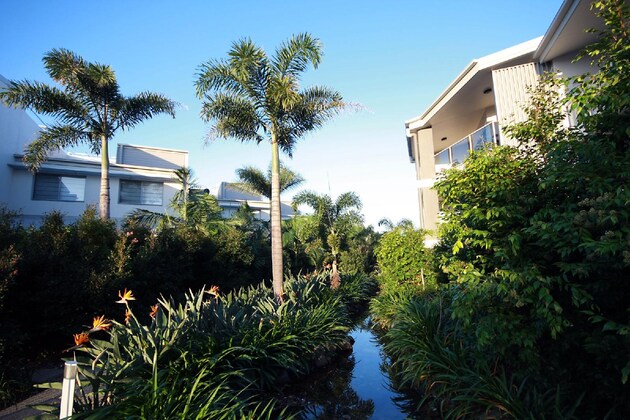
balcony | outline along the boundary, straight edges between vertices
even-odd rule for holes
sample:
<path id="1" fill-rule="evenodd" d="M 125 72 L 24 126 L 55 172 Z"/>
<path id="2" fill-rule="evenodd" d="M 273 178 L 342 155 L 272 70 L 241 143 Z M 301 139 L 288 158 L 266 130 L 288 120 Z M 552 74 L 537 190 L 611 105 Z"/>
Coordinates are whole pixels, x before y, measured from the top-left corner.
<path id="1" fill-rule="evenodd" d="M 483 149 L 486 144 L 498 144 L 499 138 L 499 130 L 497 122 L 491 122 L 482 127 L 445 149 L 434 155 L 435 163 L 435 172 L 437 174 L 457 163 L 463 163 L 472 150 L 478 150 Z"/>

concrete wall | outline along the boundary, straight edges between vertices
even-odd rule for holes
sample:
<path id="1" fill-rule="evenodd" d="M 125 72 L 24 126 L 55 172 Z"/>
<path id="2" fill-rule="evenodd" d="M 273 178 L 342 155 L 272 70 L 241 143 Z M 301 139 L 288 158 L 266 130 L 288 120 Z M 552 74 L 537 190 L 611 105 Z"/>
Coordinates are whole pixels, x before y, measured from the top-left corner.
<path id="1" fill-rule="evenodd" d="M 578 53 L 578 51 L 574 51 L 553 59 L 552 66 L 553 70 L 560 71 L 563 77 L 570 77 L 583 74 L 588 72 L 593 73 L 597 72 L 598 68 L 590 66 L 590 58 L 586 57 L 574 63 L 572 62 Z"/>

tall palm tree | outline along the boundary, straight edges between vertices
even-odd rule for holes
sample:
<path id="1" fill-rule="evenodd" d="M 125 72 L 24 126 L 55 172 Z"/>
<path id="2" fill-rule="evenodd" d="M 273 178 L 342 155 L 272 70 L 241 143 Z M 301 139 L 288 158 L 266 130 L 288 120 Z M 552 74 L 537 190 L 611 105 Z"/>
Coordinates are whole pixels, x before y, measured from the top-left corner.
<path id="1" fill-rule="evenodd" d="M 267 139 L 271 144 L 272 159 L 271 200 L 272 271 L 274 294 L 281 300 L 283 293 L 283 274 L 280 199 L 280 172 L 279 149 L 291 156 L 297 140 L 305 134 L 321 126 L 346 106 L 338 92 L 326 87 L 299 88 L 301 74 L 311 65 L 316 68 L 321 61 L 322 47 L 319 40 L 308 34 L 299 34 L 281 44 L 272 57 L 268 57 L 264 50 L 246 38 L 233 44 L 225 60 L 211 60 L 201 66 L 196 84 L 197 96 L 203 100 L 202 119 L 212 123 L 209 138 L 230 138 L 242 141 L 254 141 L 259 143 Z"/>
<path id="2" fill-rule="evenodd" d="M 108 219 L 110 215 L 109 159 L 108 144 L 118 129 L 127 130 L 157 114 L 164 113 L 175 116 L 175 103 L 162 95 L 145 91 L 129 98 L 122 95 L 113 69 L 106 65 L 88 62 L 76 54 L 66 49 L 54 49 L 44 55 L 43 60 L 47 73 L 61 87 L 51 86 L 40 82 L 22 81 L 11 81 L 8 88 L 0 93 L 0 99 L 10 106 L 27 108 L 35 112 L 55 117 L 57 122 L 43 129 L 36 140 L 27 146 L 24 159 L 31 170 L 37 170 L 46 159 L 48 152 L 83 143 L 89 145 L 94 153 L 101 153 L 101 177 L 99 209 L 101 219 Z"/>
<path id="3" fill-rule="evenodd" d="M 328 246 L 333 258 L 333 263 L 331 277 L 331 283 L 333 287 L 338 287 L 340 283 L 340 277 L 338 271 L 338 258 L 343 243 L 352 227 L 362 223 L 363 218 L 359 211 L 362 206 L 361 200 L 357 194 L 353 192 L 347 192 L 342 194 L 333 202 L 332 198 L 326 194 L 320 194 L 310 191 L 302 191 L 295 196 L 293 200 L 295 205 L 307 205 L 314 210 L 314 216 L 318 219 L 321 241 Z"/>
<path id="4" fill-rule="evenodd" d="M 246 192 L 261 195 L 268 199 L 271 199 L 272 167 L 271 163 L 266 173 L 259 169 L 253 166 L 246 166 L 236 170 L 238 181 L 232 184 L 236 188 Z M 304 182 L 304 178 L 300 175 L 285 166 L 281 163 L 279 175 L 280 183 L 280 193 L 296 187 Z"/>

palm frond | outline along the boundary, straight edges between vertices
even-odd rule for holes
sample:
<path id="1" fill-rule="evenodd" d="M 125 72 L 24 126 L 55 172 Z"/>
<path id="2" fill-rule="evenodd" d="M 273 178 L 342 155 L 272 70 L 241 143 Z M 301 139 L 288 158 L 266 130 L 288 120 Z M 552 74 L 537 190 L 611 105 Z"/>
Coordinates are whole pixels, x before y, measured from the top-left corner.
<path id="1" fill-rule="evenodd" d="M 238 182 L 230 184 L 240 190 L 249 193 L 258 194 L 270 199 L 271 195 L 271 174 L 272 170 L 270 165 L 266 173 L 256 167 L 250 166 L 243 167 L 236 170 Z M 304 182 L 304 178 L 290 169 L 284 166 L 281 161 L 279 174 L 280 180 L 280 192 L 286 191 L 299 185 Z"/>
<path id="2" fill-rule="evenodd" d="M 119 112 L 119 126 L 123 129 L 130 128 L 158 114 L 167 114 L 175 118 L 175 110 L 177 104 L 163 95 L 150 92 L 143 92 L 135 96 L 131 97 L 125 99 Z"/>
<path id="3" fill-rule="evenodd" d="M 230 66 L 227 62 L 216 60 L 211 60 L 201 65 L 199 69 L 197 81 L 195 83 L 197 98 L 202 99 L 212 92 L 217 92 L 222 91 L 234 94 L 244 94 L 245 92 L 241 83 L 235 77 Z"/>
<path id="4" fill-rule="evenodd" d="M 202 118 L 206 121 L 215 121 L 211 134 L 220 137 L 228 138 L 230 137 L 235 138 L 241 141 L 253 141 L 260 142 L 265 139 L 259 132 L 261 125 L 261 121 L 252 103 L 241 97 L 227 94 L 217 94 L 214 98 L 205 102 L 202 108 Z"/>
<path id="5" fill-rule="evenodd" d="M 327 121 L 337 115 L 349 105 L 344 102 L 339 92 L 325 87 L 312 87 L 299 93 L 299 101 L 293 104 L 290 110 L 286 111 L 283 115 L 279 125 L 277 137 L 281 148 L 284 152 L 291 156 L 293 148 L 297 140 L 309 132 L 319 128 Z"/>
<path id="6" fill-rule="evenodd" d="M 261 195 L 269 199 L 271 194 L 271 186 L 270 177 L 259 169 L 252 166 L 248 166 L 237 169 L 236 172 L 238 179 L 237 183 L 231 184 L 242 191 L 255 194 Z"/>
<path id="7" fill-rule="evenodd" d="M 289 76 L 296 79 L 307 69 L 309 62 L 316 69 L 321 61 L 322 53 L 322 46 L 320 40 L 307 33 L 302 33 L 293 36 L 290 40 L 282 43 L 276 51 L 272 64 L 275 71 L 282 77 Z"/>
<path id="8" fill-rule="evenodd" d="M 57 150 L 76 145 L 82 142 L 87 142 L 91 143 L 93 148 L 98 146 L 98 141 L 94 145 L 89 136 L 89 134 L 70 125 L 55 125 L 46 128 L 40 132 L 39 137 L 26 147 L 23 159 L 27 166 L 32 170 L 37 170 L 41 164 L 46 160 L 49 151 Z"/>
<path id="9" fill-rule="evenodd" d="M 53 49 L 44 55 L 42 60 L 47 71 L 51 78 L 58 83 L 64 86 L 72 86 L 78 84 L 77 77 L 79 73 L 84 72 L 88 64 L 83 58 L 69 50 L 61 48 L 63 49 Z"/>
<path id="10" fill-rule="evenodd" d="M 132 211 L 131 213 L 127 215 L 126 219 L 140 226 L 145 227 L 149 229 L 156 229 L 160 227 L 169 225 L 173 223 L 181 222 L 180 218 L 175 218 L 167 214 L 154 212 L 147 210 L 138 208 Z"/>
<path id="11" fill-rule="evenodd" d="M 302 184 L 305 180 L 301 175 L 284 166 L 281 161 L 280 170 L 280 191 L 283 192 L 296 187 Z M 269 170 L 269 178 L 271 178 L 271 167 Z"/>
<path id="12" fill-rule="evenodd" d="M 244 38 L 233 43 L 231 48 L 228 54 L 230 67 L 237 80 L 242 83 L 248 80 L 254 68 L 260 67 L 262 61 L 266 60 L 266 54 L 264 50 L 254 44 L 252 40 L 248 38 Z"/>
<path id="13" fill-rule="evenodd" d="M 361 201 L 358 195 L 354 192 L 347 192 L 340 195 L 335 202 L 335 206 L 337 210 L 336 210 L 338 214 L 343 213 L 343 212 L 352 208 L 361 209 L 362 205 Z"/>
<path id="14" fill-rule="evenodd" d="M 20 81 L 11 81 L 7 89 L 0 93 L 0 97 L 6 105 L 10 106 L 27 108 L 39 113 L 53 116 L 68 124 L 77 124 L 83 122 L 87 115 L 89 118 L 89 110 L 74 96 L 57 88 L 40 82 Z"/>

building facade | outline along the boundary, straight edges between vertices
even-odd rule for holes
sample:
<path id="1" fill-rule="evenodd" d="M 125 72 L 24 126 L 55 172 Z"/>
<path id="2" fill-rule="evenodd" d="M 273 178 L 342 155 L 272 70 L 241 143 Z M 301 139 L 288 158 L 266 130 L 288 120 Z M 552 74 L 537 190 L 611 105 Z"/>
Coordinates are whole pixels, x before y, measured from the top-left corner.
<path id="1" fill-rule="evenodd" d="M 572 61 L 583 47 L 596 40 L 596 34 L 585 31 L 590 28 L 602 29 L 603 24 L 590 9 L 592 0 L 565 0 L 544 36 L 523 43 L 472 61 L 460 74 L 422 114 L 405 122 L 407 144 L 410 161 L 415 164 L 420 214 L 420 227 L 435 232 L 439 221 L 439 206 L 438 197 L 433 185 L 440 172 L 456 163 L 462 163 L 471 151 L 482 148 L 486 144 L 514 144 L 502 131 L 502 127 L 525 120 L 523 109 L 529 98 L 529 88 L 535 86 L 540 75 L 546 71 L 556 71 L 567 77 L 594 71 L 587 60 Z"/>
<path id="2" fill-rule="evenodd" d="M 90 205 L 98 207 L 100 188 L 100 158 L 78 153 L 70 153 L 60 150 L 51 153 L 36 173 L 30 172 L 22 160 L 25 147 L 37 137 L 41 127 L 23 110 L 0 105 L 0 203 L 9 209 L 20 213 L 24 224 L 39 224 L 45 214 L 55 211 L 62 212 L 67 223 L 76 220 Z M 169 203 L 180 187 L 173 174 L 178 167 L 188 167 L 188 152 L 179 150 L 119 144 L 116 157 L 110 163 L 110 217 L 119 222 L 134 209 L 141 208 L 156 212 L 167 212 Z M 7 86 L 8 81 L 0 75 L 0 88 Z"/>

